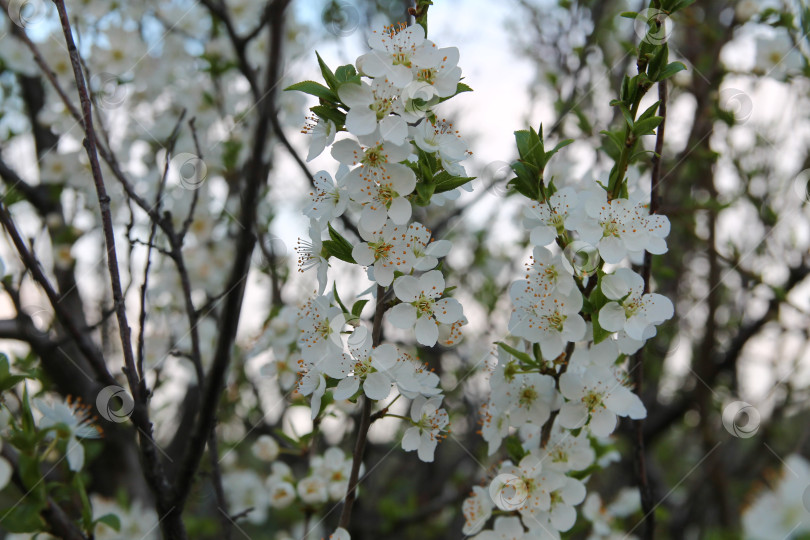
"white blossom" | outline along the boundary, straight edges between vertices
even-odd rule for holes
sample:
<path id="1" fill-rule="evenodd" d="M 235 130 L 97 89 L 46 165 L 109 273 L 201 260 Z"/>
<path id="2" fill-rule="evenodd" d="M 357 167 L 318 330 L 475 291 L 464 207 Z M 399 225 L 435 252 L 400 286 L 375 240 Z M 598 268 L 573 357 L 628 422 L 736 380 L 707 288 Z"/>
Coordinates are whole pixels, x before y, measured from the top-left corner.
<path id="1" fill-rule="evenodd" d="M 453 298 L 441 298 L 445 288 L 445 281 L 440 271 L 432 270 L 417 278 L 408 275 L 397 278 L 394 283 L 394 290 L 397 297 L 402 303 L 393 307 L 389 313 L 389 321 L 395 326 L 402 329 L 414 328 L 417 341 L 421 344 L 427 346 L 432 346 L 436 344 L 439 334 L 439 325 L 451 325 L 459 321 L 463 316 L 461 304 Z"/>

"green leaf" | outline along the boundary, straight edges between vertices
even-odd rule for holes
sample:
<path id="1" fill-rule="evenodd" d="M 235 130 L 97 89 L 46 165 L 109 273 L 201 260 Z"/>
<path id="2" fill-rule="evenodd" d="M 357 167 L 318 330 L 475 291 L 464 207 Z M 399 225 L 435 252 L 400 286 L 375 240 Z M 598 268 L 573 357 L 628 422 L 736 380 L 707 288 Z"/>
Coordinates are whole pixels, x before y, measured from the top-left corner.
<path id="1" fill-rule="evenodd" d="M 432 183 L 420 182 L 416 186 L 416 190 L 418 197 L 417 205 L 426 206 L 429 202 L 435 190 L 436 185 Z"/>
<path id="2" fill-rule="evenodd" d="M 551 157 L 555 154 L 561 149 L 573 143 L 575 139 L 567 139 L 560 142 L 550 151 L 545 153 L 545 159 L 547 164 Z"/>
<path id="3" fill-rule="evenodd" d="M 525 365 L 531 366 L 536 364 L 535 360 L 528 354 L 520 351 L 514 348 L 503 342 L 500 341 L 495 343 L 501 348 L 520 361 Z"/>
<path id="4" fill-rule="evenodd" d="M 336 301 L 338 305 L 344 313 L 348 313 L 349 311 L 343 303 L 340 298 L 336 287 L 336 283 L 337 282 L 333 283 L 333 293 L 335 300 Z"/>
<path id="5" fill-rule="evenodd" d="M 638 137 L 653 133 L 653 132 L 660 124 L 663 118 L 659 116 L 654 116 L 637 122 L 633 129 L 633 134 Z"/>
<path id="6" fill-rule="evenodd" d="M 35 502 L 26 500 L 26 502 L 17 505 L 9 509 L 4 509 L 0 510 L 0 516 L 3 516 L 2 526 L 5 531 L 12 533 L 32 533 L 47 530 L 47 526 L 40 516 L 41 511 L 44 509 L 44 505 L 33 503 Z"/>
<path id="7" fill-rule="evenodd" d="M 681 62 L 677 61 L 671 63 L 664 68 L 659 74 L 657 81 L 662 81 L 671 77 L 679 72 L 687 69 L 685 65 Z"/>
<path id="8" fill-rule="evenodd" d="M 330 120 L 336 124 L 336 126 L 341 126 L 345 124 L 346 118 L 346 114 L 334 107 L 321 105 L 310 107 L 311 111 L 319 117 L 325 120 Z"/>
<path id="9" fill-rule="evenodd" d="M 25 375 L 11 375 L 8 357 L 4 354 L 0 352 L 0 392 L 8 390 L 14 387 L 19 382 L 29 377 Z"/>
<path id="10" fill-rule="evenodd" d="M 433 178 L 435 185 L 434 193 L 440 193 L 450 191 L 458 187 L 465 185 L 475 179 L 475 177 L 457 177 L 452 175 L 446 171 L 442 171 Z"/>
<path id="11" fill-rule="evenodd" d="M 358 75 L 354 66 L 350 64 L 346 64 L 338 67 L 335 71 L 335 77 L 339 84 L 354 83 L 359 84 L 361 79 L 359 75 Z"/>
<path id="12" fill-rule="evenodd" d="M 339 82 L 333 73 L 320 56 L 316 50 L 316 55 L 320 69 L 325 81 L 329 87 L 332 91 L 337 92 Z"/>
<path id="13" fill-rule="evenodd" d="M 284 89 L 286 91 L 297 91 L 317 97 L 324 100 L 337 103 L 339 99 L 336 93 L 330 89 L 314 81 L 306 80 L 292 85 Z"/>
<path id="14" fill-rule="evenodd" d="M 600 270 L 598 273 L 598 283 L 588 299 L 592 309 L 591 318 L 593 325 L 594 343 L 597 344 L 603 341 L 613 333 L 603 329 L 599 323 L 599 312 L 609 301 L 601 290 L 601 283 L 604 273 Z"/>
<path id="15" fill-rule="evenodd" d="M 664 0 L 662 3 L 662 9 L 670 14 L 670 15 L 680 10 L 684 9 L 694 3 L 697 0 Z"/>
<path id="16" fill-rule="evenodd" d="M 622 101 L 618 106 L 623 117 L 628 125 L 632 128 L 634 124 L 634 119 L 630 111 Z"/>
<path id="17" fill-rule="evenodd" d="M 438 103 L 441 103 L 450 99 L 461 93 L 467 92 L 471 92 L 474 90 L 464 83 L 458 82 L 456 91 L 453 95 L 445 97 L 439 99 Z"/>
<path id="18" fill-rule="evenodd" d="M 638 13 L 633 11 L 627 11 L 620 13 L 620 17 L 631 19 L 636 19 L 638 15 Z"/>
<path id="19" fill-rule="evenodd" d="M 517 178 L 511 180 L 508 185 L 513 187 L 514 189 L 528 198 L 535 200 L 540 200 L 541 196 L 539 188 L 539 170 L 533 164 L 523 161 L 516 161 L 509 165 L 517 175 Z"/>
<path id="20" fill-rule="evenodd" d="M 661 101 L 659 100 L 649 107 L 637 118 L 637 122 L 654 116 L 657 109 Z"/>
<path id="21" fill-rule="evenodd" d="M 544 144 L 542 138 L 542 125 L 540 133 L 536 132 L 533 128 L 530 128 L 530 133 L 529 140 L 530 144 L 531 158 L 534 164 L 541 170 L 545 168 L 545 155 Z"/>
<path id="22" fill-rule="evenodd" d="M 24 385 L 22 404 L 22 413 L 21 424 L 24 432 L 35 432 L 36 427 L 31 410 L 29 397 L 27 389 L 27 385 Z"/>
<path id="23" fill-rule="evenodd" d="M 352 315 L 359 318 L 364 307 L 368 303 L 369 299 L 362 299 L 364 300 L 359 300 L 354 303 L 351 309 Z"/>
<path id="24" fill-rule="evenodd" d="M 519 438 L 515 435 L 510 435 L 504 440 L 505 448 L 510 459 L 515 463 L 519 463 L 527 453 L 523 448 Z"/>
<path id="25" fill-rule="evenodd" d="M 323 246 L 329 255 L 350 263 L 356 264 L 356 262 L 353 258 L 352 253 L 353 246 L 329 224 L 328 225 L 329 233 L 331 240 L 323 240 Z"/>
<path id="26" fill-rule="evenodd" d="M 608 156 L 615 160 L 618 158 L 624 146 L 623 134 L 611 131 L 604 130 L 599 133 L 605 135 L 605 143 L 603 147 Z"/>
<path id="27" fill-rule="evenodd" d="M 23 483 L 30 492 L 29 496 L 34 496 L 34 499 L 38 499 L 41 492 L 35 488 L 40 485 L 45 486 L 41 483 L 42 477 L 40 469 L 40 463 L 37 456 L 21 453 L 20 452 L 18 462 L 19 473 Z"/>
<path id="28" fill-rule="evenodd" d="M 117 532 L 120 532 L 121 526 L 120 518 L 116 515 L 111 513 L 102 516 L 95 520 L 95 523 L 102 523 L 113 529 Z"/>
<path id="29" fill-rule="evenodd" d="M 525 130 L 519 130 L 514 132 L 516 143 L 518 150 L 520 158 L 526 160 L 530 160 L 530 136 L 529 131 Z"/>
<path id="30" fill-rule="evenodd" d="M 650 80 L 657 81 L 660 74 L 661 69 L 667 65 L 668 59 L 668 47 L 667 43 L 664 43 L 658 47 L 652 56 L 647 67 L 647 73 L 650 79 Z"/>

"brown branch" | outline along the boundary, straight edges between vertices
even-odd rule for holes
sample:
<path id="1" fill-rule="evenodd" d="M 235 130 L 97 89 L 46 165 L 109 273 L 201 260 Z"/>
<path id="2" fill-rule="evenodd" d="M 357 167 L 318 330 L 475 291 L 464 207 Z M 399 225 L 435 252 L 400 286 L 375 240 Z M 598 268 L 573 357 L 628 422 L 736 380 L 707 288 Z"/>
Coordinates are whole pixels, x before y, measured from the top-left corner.
<path id="1" fill-rule="evenodd" d="M 650 540 L 654 539 L 655 527 L 654 501 L 647 471 L 644 432 L 644 419 L 633 420 L 634 431 L 633 440 L 633 447 L 634 465 L 644 518 L 643 538 Z M 658 209 L 658 186 L 661 181 L 661 170 L 667 108 L 668 90 L 666 80 L 658 82 L 659 103 L 659 115 L 663 118 L 657 129 L 655 148 L 655 154 L 652 159 L 651 188 L 649 214 L 655 214 Z M 644 366 L 644 345 L 632 358 L 630 368 L 633 378 L 636 392 L 640 398 L 643 394 Z M 646 250 L 641 274 L 644 282 L 644 294 L 649 293 L 652 263 L 652 254 Z"/>
<path id="2" fill-rule="evenodd" d="M 113 385 L 118 384 L 107 369 L 102 353 L 81 329 L 77 326 L 73 316 L 65 308 L 61 302 L 62 296 L 56 291 L 43 271 L 38 260 L 28 249 L 7 208 L 4 203 L 0 202 L 0 222 L 8 233 L 24 265 L 45 293 L 59 321 L 63 325 L 74 340 L 77 346 L 93 368 L 97 376 L 104 384 Z"/>
<path id="3" fill-rule="evenodd" d="M 368 431 L 371 423 L 371 412 L 372 400 L 366 396 L 362 396 L 363 404 L 357 431 L 349 482 L 338 526 L 348 530 L 353 505 L 356 498 L 356 490 L 359 478 L 359 471 L 361 466 L 366 444 Z M 382 342 L 382 328 L 383 316 L 386 310 L 385 298 L 386 288 L 378 285 L 376 291 L 376 303 L 372 331 L 372 346 L 376 347 Z"/>
<path id="4" fill-rule="evenodd" d="M 231 352 L 237 330 L 251 257 L 257 239 L 253 230 L 256 220 L 259 194 L 266 181 L 269 169 L 264 159 L 264 152 L 270 133 L 270 118 L 274 111 L 273 101 L 280 71 L 281 49 L 283 38 L 283 13 L 290 0 L 277 0 L 267 4 L 268 15 L 272 28 L 264 92 L 257 104 L 257 121 L 251 157 L 246 170 L 246 185 L 241 192 L 241 213 L 240 218 L 243 228 L 238 237 L 234 264 L 227 284 L 222 313 L 219 323 L 219 334 L 211 369 L 204 388 L 202 405 L 181 465 L 172 499 L 175 505 L 182 509 L 185 503 L 207 441 L 215 422 L 216 413 L 225 381 L 225 375 L 231 359 Z"/>
<path id="5" fill-rule="evenodd" d="M 100 207 L 113 300 L 116 312 L 125 366 L 124 371 L 135 405 L 131 418 L 139 432 L 140 446 L 144 462 L 144 471 L 151 489 L 156 496 L 158 514 L 163 516 L 162 527 L 165 536 L 170 539 L 186 539 L 186 534 L 180 513 L 171 505 L 167 504 L 167 480 L 154 443 L 152 427 L 148 413 L 148 395 L 143 379 L 139 379 L 132 348 L 131 331 L 127 319 L 126 308 L 121 285 L 110 205 L 110 198 L 107 194 L 98 158 L 97 140 L 93 123 L 92 105 L 82 70 L 80 57 L 74 41 L 64 0 L 54 0 L 59 16 L 72 66 L 82 111 L 82 122 L 85 134 L 84 145 L 88 157 Z"/>

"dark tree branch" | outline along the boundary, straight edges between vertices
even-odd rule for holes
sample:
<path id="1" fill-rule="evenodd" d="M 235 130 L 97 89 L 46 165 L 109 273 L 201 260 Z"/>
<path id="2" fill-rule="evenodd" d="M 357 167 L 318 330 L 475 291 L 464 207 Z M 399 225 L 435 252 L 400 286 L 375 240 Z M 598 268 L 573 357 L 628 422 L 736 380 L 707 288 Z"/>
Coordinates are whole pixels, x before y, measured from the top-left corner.
<path id="1" fill-rule="evenodd" d="M 269 169 L 264 157 L 265 149 L 270 133 L 270 119 L 275 110 L 274 103 L 275 90 L 278 85 L 283 37 L 283 13 L 290 0 L 276 0 L 268 4 L 267 11 L 272 30 L 264 92 L 257 103 L 257 122 L 251 156 L 246 171 L 246 184 L 241 193 L 241 213 L 240 218 L 243 228 L 238 238 L 234 264 L 226 289 L 222 314 L 220 318 L 218 339 L 211 368 L 204 388 L 202 405 L 180 468 L 173 496 L 174 505 L 182 509 L 185 503 L 207 441 L 215 423 L 216 413 L 225 381 L 225 375 L 231 359 L 231 353 L 237 330 L 251 257 L 256 241 L 254 231 L 261 188 L 265 185 Z"/>
<path id="2" fill-rule="evenodd" d="M 644 519 L 643 537 L 648 540 L 653 540 L 655 532 L 655 516 L 652 490 L 647 473 L 647 465 L 646 442 L 644 436 L 644 419 L 633 420 L 634 431 L 633 442 L 634 466 Z M 657 213 L 659 204 L 658 197 L 658 186 L 661 181 L 661 170 L 665 131 L 667 109 L 668 89 L 666 80 L 658 82 L 658 91 L 660 104 L 658 114 L 663 118 L 657 129 L 655 148 L 655 154 L 652 159 L 651 187 L 649 211 L 651 215 Z M 632 358 L 630 369 L 632 374 L 637 395 L 643 396 L 644 370 L 644 354 L 645 348 L 643 345 Z M 644 282 L 644 294 L 649 293 L 652 264 L 652 255 L 649 251 L 645 251 L 641 274 Z"/>
<path id="3" fill-rule="evenodd" d="M 132 348 L 131 331 L 128 322 L 121 284 L 110 205 L 110 198 L 107 194 L 98 158 L 97 139 L 93 122 L 92 105 L 82 70 L 80 57 L 74 41 L 64 0 L 54 0 L 59 16 L 72 66 L 82 111 L 81 119 L 85 134 L 84 145 L 89 161 L 100 207 L 113 300 L 116 312 L 125 366 L 124 371 L 135 405 L 131 418 L 138 429 L 142 456 L 144 461 L 144 469 L 149 485 L 156 497 L 158 514 L 163 516 L 162 527 L 165 536 L 170 539 L 185 540 L 186 534 L 180 513 L 174 506 L 167 503 L 167 481 L 153 438 L 153 433 L 148 411 L 148 393 L 143 379 L 139 379 Z"/>

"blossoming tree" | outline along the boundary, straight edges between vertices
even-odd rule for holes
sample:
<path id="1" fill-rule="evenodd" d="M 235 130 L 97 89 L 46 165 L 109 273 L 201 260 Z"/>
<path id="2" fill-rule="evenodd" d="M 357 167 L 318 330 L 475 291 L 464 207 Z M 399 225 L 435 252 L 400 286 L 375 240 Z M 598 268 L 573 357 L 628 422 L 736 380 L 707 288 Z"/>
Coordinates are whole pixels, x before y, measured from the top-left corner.
<path id="1" fill-rule="evenodd" d="M 322 2 L 315 11 L 333 38 L 314 52 L 313 4 L 287 0 L 118 3 L 2 0 L 0 164 L 4 317 L 0 322 L 6 353 L 0 357 L 0 527 L 8 538 L 443 538 L 508 539 L 712 537 L 798 538 L 810 531 L 810 483 L 802 363 L 807 351 L 808 195 L 806 170 L 785 184 L 778 175 L 806 164 L 781 148 L 805 156 L 808 9 L 753 1 L 697 3 L 692 0 L 654 0 L 628 12 L 624 2 L 516 2 L 508 23 L 514 43 L 539 74 L 531 89 L 532 104 L 553 103 L 514 131 L 513 151 L 482 167 L 476 140 L 475 126 L 487 111 L 462 106 L 499 66 L 470 54 L 437 22 L 464 8 L 485 16 L 502 8 L 481 2 L 470 8 L 437 2 Z M 796 124 L 773 135 L 760 125 L 744 129 L 759 91 L 783 96 Z M 771 359 L 768 393 L 752 391 L 751 349 L 757 360 Z M 342 65 L 324 50 L 347 51 L 358 36 L 362 51 Z M 294 251 L 278 235 L 302 223 Z M 736 58 L 751 45 L 757 50 L 753 67 Z M 519 92 L 499 89 L 498 111 Z"/>

